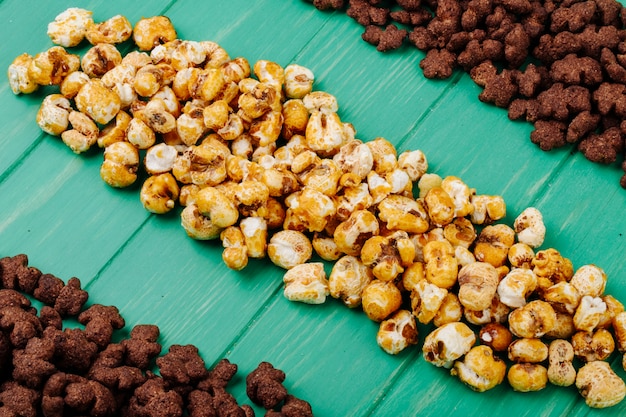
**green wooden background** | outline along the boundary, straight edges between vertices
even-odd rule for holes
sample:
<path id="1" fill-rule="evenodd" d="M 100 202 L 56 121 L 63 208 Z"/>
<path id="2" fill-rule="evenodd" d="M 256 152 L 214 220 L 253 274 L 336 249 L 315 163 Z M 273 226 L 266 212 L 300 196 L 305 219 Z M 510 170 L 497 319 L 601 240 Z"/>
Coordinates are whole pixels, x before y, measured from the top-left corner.
<path id="1" fill-rule="evenodd" d="M 282 295 L 282 271 L 265 260 L 252 262 L 243 272 L 235 273 L 222 265 L 220 242 L 197 242 L 186 237 L 177 213 L 164 216 L 150 215 L 138 202 L 138 189 L 112 190 L 99 179 L 100 151 L 77 157 L 57 138 L 42 134 L 34 119 L 44 93 L 14 97 L 5 79 L 0 86 L 0 256 L 28 253 L 32 265 L 65 279 L 78 276 L 90 294 L 90 303 L 118 305 L 129 327 L 145 322 L 160 326 L 164 348 L 172 344 L 195 344 L 209 366 L 226 356 L 240 368 L 229 389 L 242 402 L 247 402 L 244 377 L 264 360 L 285 371 L 288 390 L 311 403 L 316 416 L 506 415 L 511 416 L 570 415 L 626 415 L 626 402 L 607 410 L 590 410 L 574 388 L 549 387 L 539 393 L 514 393 L 506 384 L 484 394 L 473 393 L 445 371 L 424 362 L 419 348 L 410 349 L 397 356 L 388 356 L 375 343 L 376 326 L 359 310 L 351 311 L 332 298 L 324 305 L 312 306 L 288 302 Z M 384 136 L 400 150 L 422 149 L 428 157 L 431 173 L 459 176 L 479 193 L 503 195 L 508 204 L 508 224 L 525 208 L 532 205 L 542 210 L 548 231 L 544 247 L 555 247 L 577 267 L 591 262 L 603 267 L 610 279 L 606 291 L 626 302 L 625 272 L 626 190 L 619 188 L 620 167 L 594 165 L 569 149 L 543 153 L 529 141 L 530 124 L 508 121 L 505 111 L 478 102 L 479 89 L 466 74 L 457 73 L 447 81 L 426 80 L 417 67 L 423 53 L 410 47 L 382 55 L 360 39 L 362 28 L 343 13 L 321 13 L 304 0 L 242 0 L 216 1 L 155 0 L 150 2 L 1 0 L 0 4 L 0 67 L 6 69 L 14 57 L 24 52 L 34 54 L 53 46 L 46 34 L 47 23 L 70 5 L 93 10 L 96 22 L 122 13 L 134 24 L 141 16 L 169 15 L 182 39 L 216 41 L 234 57 L 272 60 L 284 66 L 294 62 L 311 68 L 316 76 L 315 88 L 336 95 L 342 120 L 353 123 L 361 140 Z M 624 377 L 618 356 L 613 357 L 613 367 Z"/>

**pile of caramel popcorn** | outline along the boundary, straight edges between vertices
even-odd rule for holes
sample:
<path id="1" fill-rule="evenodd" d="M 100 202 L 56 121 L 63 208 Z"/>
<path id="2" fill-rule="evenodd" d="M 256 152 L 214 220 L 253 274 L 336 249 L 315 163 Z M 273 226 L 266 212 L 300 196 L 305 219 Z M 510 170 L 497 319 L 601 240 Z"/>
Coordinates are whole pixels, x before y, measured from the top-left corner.
<path id="1" fill-rule="evenodd" d="M 233 58 L 215 42 L 180 40 L 168 17 L 142 18 L 131 30 L 127 21 L 119 16 L 95 25 L 88 10 L 69 9 L 48 26 L 49 35 L 57 45 L 37 55 L 21 54 L 9 67 L 9 81 L 15 94 L 33 92 L 41 85 L 57 85 L 60 91 L 45 97 L 36 118 L 43 131 L 59 137 L 77 154 L 97 146 L 105 151 L 100 176 L 111 187 L 126 187 L 138 181 L 140 167 L 148 174 L 139 192 L 142 205 L 157 215 L 181 207 L 181 225 L 191 238 L 202 240 L 221 239 L 224 263 L 233 270 L 245 269 L 250 259 L 266 257 L 284 270 L 284 296 L 290 300 L 318 304 L 335 297 L 350 308 L 360 308 L 379 326 L 377 345 L 392 355 L 418 343 L 418 323 L 435 328 L 425 338 L 422 348 L 424 360 L 449 371 L 475 391 L 487 391 L 505 380 L 517 391 L 538 391 L 549 383 L 565 386 L 576 385 L 590 407 L 614 406 L 626 396 L 626 384 L 605 362 L 615 350 L 626 352 L 626 313 L 620 301 L 604 293 L 607 277 L 602 269 L 592 264 L 576 268 L 554 248 L 541 250 L 546 230 L 541 212 L 531 206 L 519 214 L 511 226 L 501 223 L 507 213 L 503 197 L 478 193 L 459 178 L 428 173 L 428 159 L 421 150 L 398 152 L 391 142 L 381 136 L 365 142 L 357 138 L 354 126 L 340 119 L 337 99 L 327 92 L 313 91 L 314 75 L 310 69 L 294 64 L 284 67 L 264 59 L 251 64 L 243 57 Z M 115 44 L 133 37 L 138 49 L 122 56 Z M 86 39 L 94 45 L 81 57 L 66 50 Z M 98 34 L 102 27 L 116 27 L 118 36 Z M 333 266 L 327 276 L 324 262 L 311 261 L 315 255 Z"/>

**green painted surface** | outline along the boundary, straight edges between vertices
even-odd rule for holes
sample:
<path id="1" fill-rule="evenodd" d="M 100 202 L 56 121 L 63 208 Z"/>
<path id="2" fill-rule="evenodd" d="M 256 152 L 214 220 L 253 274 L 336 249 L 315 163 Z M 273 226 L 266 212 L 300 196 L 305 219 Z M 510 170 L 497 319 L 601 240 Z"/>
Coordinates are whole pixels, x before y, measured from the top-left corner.
<path id="1" fill-rule="evenodd" d="M 349 310 L 333 299 L 320 307 L 291 303 L 282 296 L 282 271 L 267 261 L 253 261 L 244 272 L 232 272 L 222 264 L 220 242 L 195 242 L 185 236 L 176 213 L 164 216 L 149 215 L 138 202 L 138 187 L 120 191 L 108 188 L 99 178 L 100 153 L 96 151 L 77 157 L 56 138 L 41 133 L 34 120 L 43 93 L 15 97 L 4 80 L 0 87 L 0 256 L 28 253 L 32 264 L 65 280 L 77 276 L 90 292 L 90 303 L 117 304 L 130 326 L 144 322 L 160 325 L 163 345 L 194 343 L 209 365 L 226 356 L 241 369 L 230 387 L 240 402 L 247 402 L 243 377 L 261 361 L 269 361 L 287 373 L 286 385 L 294 394 L 310 401 L 317 416 L 508 415 L 626 415 L 626 402 L 606 411 L 589 410 L 574 388 L 549 387 L 540 393 L 514 393 L 505 385 L 483 395 L 472 392 L 442 370 L 425 363 L 417 347 L 393 357 L 382 352 L 375 343 L 376 325 L 358 310 Z M 167 13 L 183 39 L 218 41 L 232 57 L 243 56 L 251 60 L 268 59 L 285 66 L 292 62 L 307 66 L 316 74 L 315 89 L 327 91 L 338 98 L 342 120 L 353 123 L 361 140 L 384 136 L 400 150 L 421 149 L 428 155 L 431 173 L 459 176 L 480 193 L 503 195 L 508 204 L 508 224 L 526 207 L 535 206 L 542 210 L 548 231 L 544 247 L 556 247 L 578 267 L 589 262 L 603 267 L 609 276 L 607 292 L 626 301 L 626 275 L 624 271 L 626 220 L 626 191 L 617 186 L 621 173 L 617 166 L 598 166 L 565 149 L 543 154 L 529 141 L 530 124 L 509 122 L 505 112 L 477 101 L 479 90 L 467 75 L 458 73 L 447 81 L 425 81 L 418 67 L 421 52 L 408 48 L 382 55 L 360 39 L 361 27 L 341 13 L 320 13 L 304 0 L 130 2 L 123 1 L 45 2 L 6 0 L 0 3 L 2 48 L 0 67 L 6 68 L 14 57 L 24 52 L 34 54 L 52 46 L 46 35 L 46 24 L 65 8 L 76 5 L 93 10 L 97 21 L 122 13 L 133 23 L 140 17 Z M 617 357 L 613 366 L 624 377 Z M 420 341 L 427 329 L 421 328 Z"/>

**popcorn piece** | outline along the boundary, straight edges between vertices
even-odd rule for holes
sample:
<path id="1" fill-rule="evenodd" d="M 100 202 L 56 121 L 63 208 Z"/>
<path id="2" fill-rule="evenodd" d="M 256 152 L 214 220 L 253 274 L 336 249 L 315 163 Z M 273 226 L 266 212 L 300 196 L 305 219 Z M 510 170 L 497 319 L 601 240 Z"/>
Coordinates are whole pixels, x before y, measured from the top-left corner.
<path id="1" fill-rule="evenodd" d="M 572 337 L 571 341 L 574 351 L 575 356 L 585 362 L 590 362 L 598 360 L 607 360 L 615 349 L 615 342 L 611 333 L 605 329 L 599 329 L 592 332 L 584 331 L 577 331 Z"/>
<path id="2" fill-rule="evenodd" d="M 377 335 L 377 344 L 386 352 L 394 355 L 399 353 L 409 346 L 417 344 L 418 331 L 413 314 L 407 310 L 398 310 L 389 318 L 381 322 Z"/>
<path id="3" fill-rule="evenodd" d="M 300 232 L 291 230 L 283 230 L 274 234 L 270 240 L 267 248 L 267 252 L 270 259 L 274 264 L 285 269 L 289 269 L 306 262 L 311 258 L 313 246 L 307 236 Z"/>
<path id="4" fill-rule="evenodd" d="M 310 304 L 320 304 L 324 302 L 329 294 L 329 290 L 328 281 L 322 263 L 307 263 L 294 266 L 284 274 L 283 280 L 285 284 L 284 293 L 285 297 L 291 301 L 298 301 Z"/>
<path id="5" fill-rule="evenodd" d="M 393 282 L 374 279 L 366 285 L 361 294 L 362 300 L 361 299 L 362 308 L 365 313 L 372 321 L 379 322 L 387 318 L 400 308 L 402 301 L 402 295 L 399 289 Z"/>
<path id="6" fill-rule="evenodd" d="M 93 46 L 101 43 L 114 44 L 118 44 L 124 42 L 130 38 L 132 34 L 132 26 L 126 17 L 120 15 L 116 15 L 103 22 L 97 23 L 90 22 L 85 33 L 85 37 Z"/>
<path id="7" fill-rule="evenodd" d="M 140 193 L 140 200 L 144 208 L 150 212 L 158 214 L 163 214 L 169 212 L 174 208 L 180 192 L 179 186 L 172 174 L 168 172 L 150 176 L 143 183 Z"/>
<path id="8" fill-rule="evenodd" d="M 504 379 L 506 372 L 506 364 L 494 354 L 490 347 L 486 346 L 475 346 L 469 350 L 462 361 L 460 360 L 454 362 L 454 367 L 451 371 L 451 375 L 458 376 L 461 381 L 473 390 L 479 392 L 483 392 L 491 389 L 500 384 Z"/>
<path id="9" fill-rule="evenodd" d="M 35 80 L 29 75 L 29 69 L 33 57 L 26 53 L 25 53 L 15 58 L 8 68 L 7 73 L 11 89 L 14 94 L 29 94 L 37 90 L 39 86 Z"/>
<path id="10" fill-rule="evenodd" d="M 493 350 L 497 352 L 503 352 L 507 350 L 512 341 L 512 335 L 508 328 L 501 324 L 496 322 L 492 323 L 489 323 L 481 327 L 479 334 L 479 339 L 481 343 L 488 346 Z"/>
<path id="11" fill-rule="evenodd" d="M 569 341 L 562 339 L 558 339 L 551 342 L 549 346 L 549 354 L 548 381 L 554 385 L 561 386 L 570 386 L 575 383 L 576 375 L 576 371 L 572 363 L 574 356 L 574 349 Z"/>
<path id="12" fill-rule="evenodd" d="M 534 292 L 537 284 L 537 279 L 533 272 L 529 269 L 515 268 L 510 271 L 499 283 L 497 289 L 498 296 L 503 303 L 512 308 L 516 308 L 524 306 L 528 297 Z"/>
<path id="13" fill-rule="evenodd" d="M 554 328 L 556 324 L 556 313 L 550 304 L 544 301 L 538 300 L 534 300 L 529 302 L 525 305 L 512 311 L 509 316 L 509 327 L 512 333 L 518 337 L 535 338 L 541 337 Z"/>
<path id="14" fill-rule="evenodd" d="M 476 340 L 474 332 L 465 324 L 461 322 L 455 322 L 441 326 L 434 330 L 426 336 L 422 349 L 424 359 L 430 363 L 438 367 L 451 368 L 455 361 L 470 351 Z"/>
<path id="15" fill-rule="evenodd" d="M 139 154 L 137 148 L 128 142 L 121 141 L 115 142 L 106 147 L 104 153 L 104 160 L 100 169 L 100 176 L 109 186 L 121 188 L 126 187 L 134 183 L 137 178 L 137 171 L 139 164 Z"/>
<path id="16" fill-rule="evenodd" d="M 576 270 L 570 281 L 570 282 L 578 291 L 581 296 L 587 295 L 593 297 L 598 297 L 603 295 L 607 280 L 606 274 L 602 269 L 595 265 L 585 265 Z"/>
<path id="17" fill-rule="evenodd" d="M 511 343 L 508 348 L 508 359 L 517 363 L 539 363 L 545 361 L 548 357 L 549 351 L 548 347 L 541 339 L 533 338 L 519 338 Z"/>
<path id="18" fill-rule="evenodd" d="M 45 97 L 38 111 L 36 118 L 36 122 L 43 131 L 51 135 L 58 136 L 68 128 L 69 124 L 69 115 L 71 111 L 71 106 L 69 100 L 60 94 L 52 94 Z"/>
<path id="19" fill-rule="evenodd" d="M 582 296 L 582 298 L 578 307 L 577 308 L 573 318 L 576 329 L 590 332 L 594 330 L 598 325 L 607 308 L 606 303 L 599 297 L 592 297 L 588 295 Z"/>
<path id="20" fill-rule="evenodd" d="M 345 255 L 337 260 L 333 266 L 329 278 L 329 287 L 330 295 L 335 298 L 340 298 L 345 305 L 351 308 L 357 307 L 361 305 L 362 292 L 373 278 L 371 270 L 362 263 L 359 258 L 349 255 Z"/>
<path id="21" fill-rule="evenodd" d="M 458 275 L 459 289 L 458 296 L 461 303 L 465 308 L 476 311 L 485 309 L 489 307 L 496 293 L 499 281 L 496 269 L 490 264 L 483 262 L 476 262 L 461 268 Z"/>
<path id="22" fill-rule="evenodd" d="M 588 406 L 595 408 L 605 408 L 613 406 L 621 402 L 626 395 L 626 385 L 622 379 L 612 370 L 609 363 L 602 361 L 594 361 L 586 364 L 580 368 L 576 377 L 576 386 Z"/>
<path id="23" fill-rule="evenodd" d="M 536 248 L 542 245 L 545 237 L 545 227 L 542 214 L 536 208 L 530 207 L 522 212 L 514 221 L 514 228 L 520 243 L 526 244 L 532 248 Z"/>
<path id="24" fill-rule="evenodd" d="M 516 363 L 510 367 L 506 377 L 513 390 L 520 392 L 530 392 L 542 390 L 546 387 L 548 380 L 547 370 L 543 365 L 535 363 Z"/>
<path id="25" fill-rule="evenodd" d="M 144 18 L 140 19 L 135 25 L 133 29 L 133 40 L 140 50 L 145 51 L 149 51 L 158 45 L 172 41 L 177 38 L 177 33 L 170 19 L 165 16 L 153 16 L 155 17 Z"/>
<path id="26" fill-rule="evenodd" d="M 93 23 L 91 11 L 75 7 L 67 9 L 55 17 L 54 21 L 49 23 L 47 29 L 47 33 L 53 43 L 65 47 L 73 47 L 78 45 L 84 39 L 89 27 Z"/>

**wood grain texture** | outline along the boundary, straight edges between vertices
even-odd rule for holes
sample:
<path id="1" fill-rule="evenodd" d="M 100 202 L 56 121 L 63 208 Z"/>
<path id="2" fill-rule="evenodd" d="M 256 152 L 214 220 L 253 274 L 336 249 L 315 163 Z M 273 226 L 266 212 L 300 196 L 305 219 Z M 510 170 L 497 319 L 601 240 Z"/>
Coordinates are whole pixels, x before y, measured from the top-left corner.
<path id="1" fill-rule="evenodd" d="M 310 401 L 316 416 L 481 416 L 485 415 L 534 416 L 625 415 L 626 403 L 605 411 L 589 410 L 574 388 L 547 387 L 543 392 L 524 394 L 513 392 L 505 385 L 483 394 L 473 393 L 445 371 L 425 363 L 418 347 L 390 357 L 375 345 L 376 326 L 359 310 L 349 310 L 332 298 L 325 305 L 313 306 L 288 302 L 282 295 L 282 271 L 265 260 L 255 260 L 242 272 L 229 271 L 222 263 L 220 242 L 197 242 L 188 238 L 181 227 L 178 212 L 162 216 L 148 214 L 138 202 L 138 185 L 126 190 L 110 189 L 98 178 L 102 154 L 96 150 L 77 157 L 57 138 L 42 134 L 33 119 L 46 90 L 30 96 L 13 96 L 5 80 L 0 86 L 0 256 L 28 253 L 32 264 L 65 280 L 77 275 L 90 293 L 90 303 L 115 304 L 127 320 L 127 328 L 144 322 L 160 325 L 163 345 L 195 343 L 209 366 L 225 356 L 240 366 L 230 388 L 240 402 L 246 402 L 244 376 L 264 360 L 287 372 L 286 385 L 291 392 Z M 603 267 L 609 276 L 608 292 L 626 301 L 626 279 L 624 268 L 626 221 L 626 192 L 617 185 L 622 171 L 616 166 L 598 166 L 565 149 L 542 153 L 529 139 L 530 124 L 509 121 L 505 111 L 478 101 L 479 89 L 466 74 L 457 73 L 448 81 L 425 80 L 418 67 L 422 53 L 408 47 L 383 55 L 360 39 L 362 28 L 342 13 L 318 12 L 306 0 L 156 1 L 139 3 L 105 0 L 80 2 L 78 6 L 93 10 L 96 21 L 120 13 L 135 23 L 140 17 L 167 13 L 183 39 L 217 41 L 232 57 L 243 56 L 250 60 L 269 59 L 284 66 L 294 62 L 311 68 L 316 76 L 315 88 L 336 95 L 342 120 L 353 123 L 361 140 L 386 137 L 401 151 L 421 148 L 427 155 L 431 172 L 458 176 L 481 194 L 501 194 L 508 203 L 508 224 L 527 206 L 536 206 L 543 212 L 548 231 L 545 247 L 556 247 L 578 267 L 591 262 Z M 4 45 L 0 63 L 5 69 L 14 57 L 24 52 L 34 54 L 52 46 L 46 35 L 46 25 L 61 11 L 76 4 L 66 0 L 47 3 L 17 0 L 5 0 L 0 3 L 0 36 L 12 41 Z M 612 361 L 620 376 L 625 376 L 617 357 Z M 420 326 L 420 341 L 430 329 Z"/>

